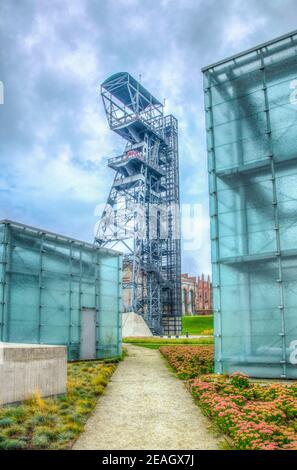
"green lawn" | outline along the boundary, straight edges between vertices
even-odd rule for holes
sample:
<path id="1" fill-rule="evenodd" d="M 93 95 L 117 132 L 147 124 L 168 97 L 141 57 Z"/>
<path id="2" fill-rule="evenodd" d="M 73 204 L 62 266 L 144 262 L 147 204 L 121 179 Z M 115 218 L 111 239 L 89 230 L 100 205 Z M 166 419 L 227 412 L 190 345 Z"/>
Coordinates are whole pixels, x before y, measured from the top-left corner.
<path id="1" fill-rule="evenodd" d="M 152 349 L 158 349 L 162 346 L 177 345 L 198 345 L 213 344 L 213 338 L 194 338 L 190 339 L 180 338 L 173 338 L 147 337 L 141 337 L 137 338 L 133 337 L 127 337 L 123 339 L 123 343 L 130 343 L 138 346 L 145 347 Z"/>
<path id="2" fill-rule="evenodd" d="M 197 315 L 193 316 L 182 316 L 182 334 L 186 334 L 187 331 L 191 335 L 209 334 L 213 334 L 213 315 Z"/>

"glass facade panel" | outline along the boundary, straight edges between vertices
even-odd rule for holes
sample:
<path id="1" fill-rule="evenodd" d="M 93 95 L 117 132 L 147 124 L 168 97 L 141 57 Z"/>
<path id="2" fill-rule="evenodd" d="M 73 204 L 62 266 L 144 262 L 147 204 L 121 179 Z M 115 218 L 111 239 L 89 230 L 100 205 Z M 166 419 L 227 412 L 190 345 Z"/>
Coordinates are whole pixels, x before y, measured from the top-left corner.
<path id="1" fill-rule="evenodd" d="M 80 359 L 81 311 L 85 308 L 96 311 L 96 358 L 108 358 L 121 355 L 121 276 L 122 262 L 121 255 L 113 251 L 96 248 L 89 244 L 48 233 L 12 222 L 6 221 L 0 223 L 0 341 L 52 344 L 62 344 L 68 346 L 68 356 L 70 360 Z"/>
<path id="2" fill-rule="evenodd" d="M 211 252 L 213 267 L 213 297 L 215 321 L 215 353 L 216 373 L 230 373 L 240 370 L 256 377 L 297 378 L 296 354 L 294 348 L 297 343 L 297 112 L 297 32 L 203 69 L 204 81 L 209 177 L 211 233 Z"/>

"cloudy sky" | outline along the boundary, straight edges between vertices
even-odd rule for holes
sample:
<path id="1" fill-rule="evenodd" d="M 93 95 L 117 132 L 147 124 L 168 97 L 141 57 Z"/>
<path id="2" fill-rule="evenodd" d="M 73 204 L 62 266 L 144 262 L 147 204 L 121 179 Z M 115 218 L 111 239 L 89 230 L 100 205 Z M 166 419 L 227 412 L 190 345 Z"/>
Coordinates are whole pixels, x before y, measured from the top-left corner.
<path id="1" fill-rule="evenodd" d="M 209 271 L 208 199 L 201 67 L 297 28 L 297 0 L 0 0 L 0 79 L 4 86 L 4 104 L 0 105 L 0 219 L 8 218 L 81 239 L 92 241 L 96 205 L 105 202 L 114 173 L 106 167 L 107 158 L 119 154 L 123 148 L 123 140 L 108 129 L 99 94 L 99 84 L 111 74 L 120 71 L 128 71 L 137 78 L 141 74 L 142 84 L 160 99 L 166 98 L 166 112 L 175 114 L 179 120 L 180 134 L 180 163 L 182 203 L 192 205 L 199 217 L 196 241 L 185 240 L 183 244 L 183 269 L 195 274 Z"/>

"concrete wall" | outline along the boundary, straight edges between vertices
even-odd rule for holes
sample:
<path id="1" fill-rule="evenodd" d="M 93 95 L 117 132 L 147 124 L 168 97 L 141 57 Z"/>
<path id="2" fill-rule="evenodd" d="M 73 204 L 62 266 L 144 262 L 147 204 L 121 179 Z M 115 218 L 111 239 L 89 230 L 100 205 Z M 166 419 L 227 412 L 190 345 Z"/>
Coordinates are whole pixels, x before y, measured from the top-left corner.
<path id="1" fill-rule="evenodd" d="M 48 396 L 66 393 L 67 369 L 67 348 L 63 346 L 35 345 L 31 344 L 5 343 L 0 343 L 0 405 L 20 401 L 29 398 L 32 394 L 38 390 L 42 396 Z"/>

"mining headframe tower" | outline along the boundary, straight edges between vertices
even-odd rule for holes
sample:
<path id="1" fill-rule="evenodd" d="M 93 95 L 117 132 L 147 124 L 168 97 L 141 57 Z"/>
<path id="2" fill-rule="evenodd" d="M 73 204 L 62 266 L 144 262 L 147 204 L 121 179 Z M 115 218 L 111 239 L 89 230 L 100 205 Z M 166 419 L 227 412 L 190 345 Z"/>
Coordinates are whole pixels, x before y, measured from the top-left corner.
<path id="1" fill-rule="evenodd" d="M 101 94 L 110 129 L 120 135 L 126 142 L 124 153 L 108 160 L 108 166 L 115 171 L 115 177 L 97 231 L 95 242 L 100 245 L 119 249 L 124 252 L 124 268 L 129 267 L 131 274 L 128 279 L 123 278 L 123 289 L 130 289 L 129 304 L 124 306 L 124 311 L 137 313 L 143 317 L 153 334 L 178 335 L 181 331 L 181 266 L 179 168 L 178 143 L 178 121 L 173 115 L 164 116 L 164 105 L 158 100 L 127 72 L 121 72 L 111 76 L 101 84 Z"/>

